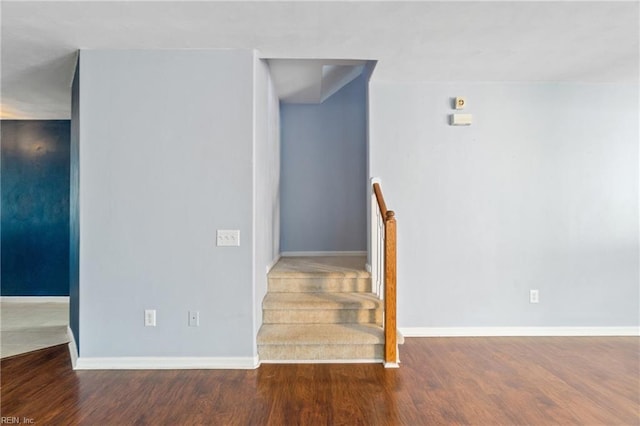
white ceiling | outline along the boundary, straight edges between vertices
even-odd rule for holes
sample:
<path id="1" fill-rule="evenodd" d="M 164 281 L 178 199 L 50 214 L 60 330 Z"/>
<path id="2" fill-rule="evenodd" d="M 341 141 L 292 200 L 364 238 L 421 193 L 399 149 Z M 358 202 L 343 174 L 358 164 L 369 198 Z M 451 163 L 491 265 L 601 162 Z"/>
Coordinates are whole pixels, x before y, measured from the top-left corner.
<path id="1" fill-rule="evenodd" d="M 636 1 L 487 2 L 479 1 L 348 2 L 304 1 L 282 2 L 205 2 L 135 2 L 1 1 L 1 70 L 2 118 L 68 118 L 70 109 L 70 85 L 76 49 L 125 48 L 256 48 L 264 58 L 317 58 L 378 60 L 372 80 L 399 81 L 517 81 L 638 82 L 640 7 Z"/>

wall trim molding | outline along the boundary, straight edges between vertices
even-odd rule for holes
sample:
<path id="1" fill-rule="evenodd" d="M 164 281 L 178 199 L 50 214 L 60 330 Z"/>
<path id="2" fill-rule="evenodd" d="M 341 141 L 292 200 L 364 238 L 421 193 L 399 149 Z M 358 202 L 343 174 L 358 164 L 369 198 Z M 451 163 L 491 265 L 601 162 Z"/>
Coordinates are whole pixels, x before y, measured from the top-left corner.
<path id="1" fill-rule="evenodd" d="M 75 371 L 76 367 L 78 358 L 78 351 L 76 342 L 74 334 L 70 327 L 71 326 L 67 326 L 67 336 L 69 339 L 68 347 L 72 365 L 72 367 Z"/>
<path id="2" fill-rule="evenodd" d="M 632 326 L 622 326 L 618 327 L 400 327 L 399 330 L 404 337 L 512 337 L 537 336 L 541 337 L 548 336 L 564 336 L 568 337 L 573 336 L 640 336 L 640 327 Z"/>
<path id="3" fill-rule="evenodd" d="M 78 357 L 74 370 L 152 370 L 175 369 L 255 369 L 260 365 L 258 357 L 252 357 Z"/>
<path id="4" fill-rule="evenodd" d="M 368 252 L 364 251 L 288 251 L 280 253 L 282 257 L 292 257 L 294 256 L 298 257 L 302 257 L 309 256 L 307 257 L 322 256 L 366 256 Z"/>
<path id="5" fill-rule="evenodd" d="M 69 303 L 69 296 L 0 296 L 0 302 L 5 303 Z"/>

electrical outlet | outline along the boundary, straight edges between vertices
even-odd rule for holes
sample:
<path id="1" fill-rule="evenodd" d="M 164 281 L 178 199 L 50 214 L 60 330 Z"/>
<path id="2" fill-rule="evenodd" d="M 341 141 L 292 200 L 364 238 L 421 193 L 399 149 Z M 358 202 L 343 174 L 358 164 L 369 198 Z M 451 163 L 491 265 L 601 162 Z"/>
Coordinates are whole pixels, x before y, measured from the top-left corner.
<path id="1" fill-rule="evenodd" d="M 156 310 L 152 309 L 146 309 L 144 313 L 144 323 L 146 327 L 155 327 L 156 325 Z"/>
<path id="2" fill-rule="evenodd" d="M 530 303 L 535 304 L 539 303 L 539 290 L 535 289 L 531 289 L 530 292 Z"/>
<path id="3" fill-rule="evenodd" d="M 240 230 L 217 230 L 217 246 L 240 246 Z"/>
<path id="4" fill-rule="evenodd" d="M 199 311 L 189 311 L 189 315 L 188 324 L 191 327 L 198 327 L 199 325 Z"/>

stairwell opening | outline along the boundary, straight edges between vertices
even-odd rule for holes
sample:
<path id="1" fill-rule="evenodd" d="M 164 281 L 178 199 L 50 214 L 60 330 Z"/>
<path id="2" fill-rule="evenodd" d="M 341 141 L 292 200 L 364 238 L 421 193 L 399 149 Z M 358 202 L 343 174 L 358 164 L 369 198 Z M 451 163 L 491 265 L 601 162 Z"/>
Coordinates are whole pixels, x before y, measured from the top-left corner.
<path id="1" fill-rule="evenodd" d="M 280 247 L 283 255 L 326 254 L 367 254 L 367 217 L 368 189 L 367 160 L 367 92 L 368 80 L 374 65 L 373 61 L 269 59 L 269 66 L 280 100 L 281 169 L 280 178 Z"/>

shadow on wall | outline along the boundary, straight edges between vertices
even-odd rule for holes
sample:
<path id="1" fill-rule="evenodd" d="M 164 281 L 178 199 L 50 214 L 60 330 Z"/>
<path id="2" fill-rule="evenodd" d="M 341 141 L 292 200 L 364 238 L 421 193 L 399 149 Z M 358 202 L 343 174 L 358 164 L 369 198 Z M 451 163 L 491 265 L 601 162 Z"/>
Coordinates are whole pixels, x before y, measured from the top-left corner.
<path id="1" fill-rule="evenodd" d="M 69 296 L 69 212 L 70 120 L 2 120 L 1 125 L 1 203 L 1 295 L 6 296 Z"/>

